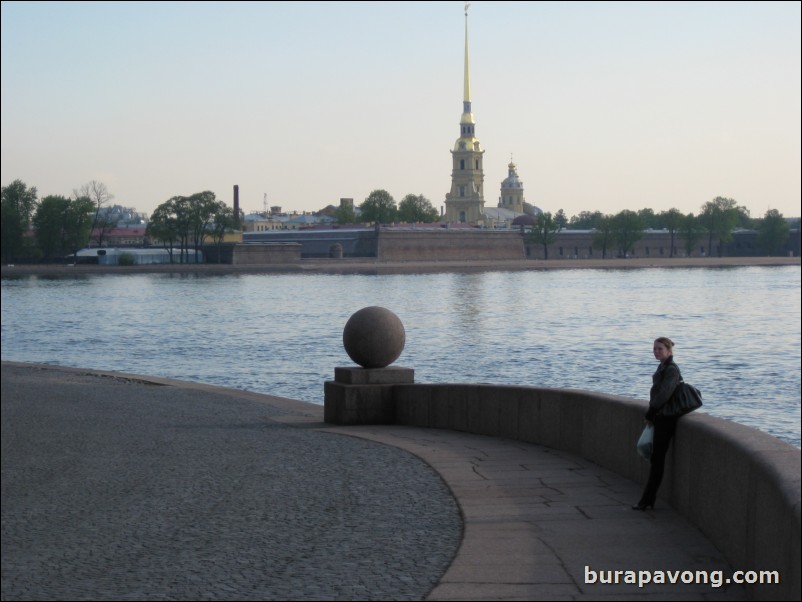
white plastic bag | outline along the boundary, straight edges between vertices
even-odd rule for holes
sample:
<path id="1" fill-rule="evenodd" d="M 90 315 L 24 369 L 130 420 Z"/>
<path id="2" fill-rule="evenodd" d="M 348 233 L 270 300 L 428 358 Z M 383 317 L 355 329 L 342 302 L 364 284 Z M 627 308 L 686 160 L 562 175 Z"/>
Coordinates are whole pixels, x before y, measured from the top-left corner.
<path id="1" fill-rule="evenodd" d="M 654 427 L 649 423 L 644 429 L 637 443 L 637 451 L 645 460 L 649 460 L 652 454 L 653 448 L 653 443 Z"/>

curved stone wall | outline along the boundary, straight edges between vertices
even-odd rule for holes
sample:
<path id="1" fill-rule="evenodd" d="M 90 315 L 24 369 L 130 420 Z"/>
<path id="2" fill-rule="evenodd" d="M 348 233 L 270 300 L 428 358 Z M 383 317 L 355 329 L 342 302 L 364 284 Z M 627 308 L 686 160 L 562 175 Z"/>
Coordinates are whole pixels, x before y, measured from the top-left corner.
<path id="1" fill-rule="evenodd" d="M 781 585 L 748 587 L 752 599 L 800 600 L 800 450 L 760 431 L 699 412 L 682 418 L 669 454 L 666 474 L 659 496 L 694 524 L 726 555 L 734 570 L 780 571 Z M 648 475 L 648 465 L 635 453 L 635 444 L 643 427 L 644 401 L 576 390 L 502 386 L 445 384 L 441 385 L 410 384 L 393 386 L 394 422 L 405 425 L 446 429 L 517 439 L 574 453 L 642 484 Z"/>

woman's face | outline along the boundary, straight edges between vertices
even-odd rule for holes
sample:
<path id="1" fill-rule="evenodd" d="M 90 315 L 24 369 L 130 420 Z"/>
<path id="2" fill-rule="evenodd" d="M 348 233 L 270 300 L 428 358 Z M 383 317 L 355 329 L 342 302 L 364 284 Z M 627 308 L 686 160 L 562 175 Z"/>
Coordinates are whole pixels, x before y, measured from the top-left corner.
<path id="1" fill-rule="evenodd" d="M 656 341 L 653 346 L 653 352 L 655 357 L 658 361 L 663 362 L 673 354 L 670 349 L 662 343 Z"/>

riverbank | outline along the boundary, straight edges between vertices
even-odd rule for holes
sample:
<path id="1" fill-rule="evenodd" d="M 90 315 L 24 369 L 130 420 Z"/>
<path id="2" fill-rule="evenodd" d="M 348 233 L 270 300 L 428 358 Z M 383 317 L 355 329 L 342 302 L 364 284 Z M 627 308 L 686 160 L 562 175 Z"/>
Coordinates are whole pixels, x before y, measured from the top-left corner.
<path id="1" fill-rule="evenodd" d="M 681 258 L 575 259 L 529 260 L 497 260 L 384 262 L 369 258 L 349 259 L 305 259 L 295 263 L 250 265 L 212 264 L 162 264 L 127 266 L 85 265 L 3 265 L 0 274 L 3 278 L 28 275 L 59 276 L 95 274 L 189 273 L 210 274 L 305 273 L 362 274 L 389 274 L 486 271 L 532 271 L 577 269 L 697 268 L 800 266 L 800 257 L 686 257 Z"/>

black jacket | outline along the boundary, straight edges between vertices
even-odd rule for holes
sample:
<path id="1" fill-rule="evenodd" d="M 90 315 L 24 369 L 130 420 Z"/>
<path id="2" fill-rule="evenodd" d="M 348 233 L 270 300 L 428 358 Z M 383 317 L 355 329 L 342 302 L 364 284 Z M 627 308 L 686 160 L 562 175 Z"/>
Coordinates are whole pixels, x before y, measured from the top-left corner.
<path id="1" fill-rule="evenodd" d="M 660 364 L 652 377 L 653 383 L 650 392 L 650 397 L 649 408 L 646 414 L 646 420 L 653 421 L 655 416 L 659 416 L 662 408 L 672 397 L 677 386 L 682 379 L 679 367 L 673 362 L 673 357 L 669 357 L 666 361 Z"/>

